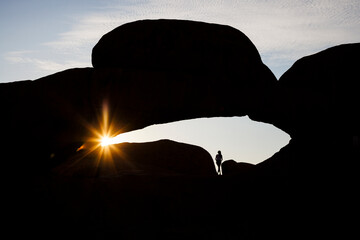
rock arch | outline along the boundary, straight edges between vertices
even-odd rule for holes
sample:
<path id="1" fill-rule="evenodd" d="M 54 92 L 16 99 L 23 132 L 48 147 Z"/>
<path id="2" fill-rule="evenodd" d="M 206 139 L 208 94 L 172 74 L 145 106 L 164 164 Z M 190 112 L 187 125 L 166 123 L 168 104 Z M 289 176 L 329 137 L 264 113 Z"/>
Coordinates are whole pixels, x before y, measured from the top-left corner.
<path id="1" fill-rule="evenodd" d="M 359 136 L 358 122 L 359 116 L 355 108 L 358 103 L 356 92 L 359 88 L 358 82 L 351 76 L 357 76 L 354 58 L 359 52 L 359 44 L 350 44 L 332 48 L 300 60 L 277 82 L 273 74 L 262 62 L 258 52 L 250 40 L 238 30 L 228 26 L 181 20 L 145 20 L 126 24 L 117 28 L 105 35 L 93 49 L 92 60 L 95 68 L 72 69 L 61 72 L 33 81 L 27 81 L 4 84 L 0 84 L 0 93 L 3 115 L 1 123 L 5 140 L 4 149 L 15 159 L 23 159 L 29 156 L 39 159 L 46 159 L 55 151 L 62 150 L 68 146 L 73 149 L 88 137 L 89 127 L 97 123 L 105 100 L 108 105 L 110 118 L 115 119 L 113 128 L 128 131 L 154 124 L 201 117 L 230 116 L 241 116 L 248 115 L 252 119 L 273 124 L 291 135 L 294 140 L 289 151 L 308 149 L 317 153 L 310 161 L 315 164 L 329 146 L 342 147 L 335 155 L 328 152 L 326 158 L 332 159 L 332 170 L 336 170 L 336 156 L 340 157 L 342 151 L 349 150 L 351 159 L 359 153 L 346 142 Z M 295 161 L 295 169 L 306 170 L 308 165 L 303 162 L 301 154 L 289 160 L 289 154 L 273 156 L 277 163 Z M 15 143 L 21 134 L 29 138 L 20 147 Z M 320 161 L 316 168 L 315 172 L 328 164 Z M 331 118 L 331 115 L 341 113 L 342 118 Z"/>
<path id="2" fill-rule="evenodd" d="M 14 141 L 15 135 L 24 134 L 38 144 L 28 143 L 27 152 L 39 153 L 44 151 L 48 156 L 53 151 L 82 141 L 87 137 L 88 125 L 95 124 L 104 102 L 108 104 L 111 119 L 116 119 L 114 128 L 128 131 L 154 124 L 201 117 L 224 116 L 245 116 L 263 104 L 264 96 L 275 83 L 276 79 L 269 69 L 263 64 L 255 47 L 249 39 L 240 31 L 228 26 L 181 20 L 147 20 L 125 24 L 105 35 L 94 48 L 92 56 L 94 68 L 66 70 L 37 80 L 4 84 L 1 87 L 4 110 L 9 118 L 3 120 L 3 126 L 9 126 L 6 130 L 6 136 Z"/>
<path id="3" fill-rule="evenodd" d="M 295 233 L 330 235 L 335 233 L 353 235 L 356 228 L 346 215 L 357 208 L 356 194 L 359 151 L 358 139 L 359 133 L 358 62 L 353 60 L 360 54 L 360 43 L 338 46 L 299 60 L 278 81 L 262 62 L 256 49 L 249 39 L 239 31 L 230 27 L 189 21 L 156 20 L 131 23 L 122 26 L 105 36 L 94 49 L 93 58 L 94 68 L 72 69 L 36 80 L 0 84 L 2 154 L 7 158 L 2 162 L 7 186 L 5 193 L 8 209 L 5 216 L 12 224 L 16 216 L 26 216 L 20 223 L 14 224 L 10 230 L 26 229 L 33 230 L 39 226 L 69 236 L 75 225 L 78 236 L 94 237 L 94 231 L 82 231 L 86 229 L 101 229 L 125 236 L 159 236 L 157 231 L 160 225 L 172 237 L 181 229 L 184 236 L 194 237 L 194 226 L 199 229 L 214 229 L 204 236 L 224 236 L 223 232 L 213 231 L 219 229 L 229 230 L 236 236 L 288 236 Z M 169 182 L 159 178 L 142 178 L 133 185 L 134 191 L 121 179 L 70 179 L 37 176 L 36 171 L 47 166 L 52 152 L 67 154 L 65 148 L 73 149 L 88 136 L 89 129 L 97 122 L 105 101 L 114 122 L 114 129 L 133 130 L 152 124 L 200 117 L 249 115 L 252 119 L 271 123 L 292 135 L 292 141 L 271 158 L 255 166 L 240 166 L 233 162 L 226 164 L 233 175 L 250 168 L 249 178 L 205 179 L 173 179 Z M 212 219 L 221 219 L 222 229 Z M 212 211 L 214 206 L 220 206 L 222 211 Z M 179 201 L 179 190 L 186 197 Z M 273 178 L 261 177 L 265 175 L 281 176 Z M 100 203 L 100 211 L 92 211 Z M 19 143 L 18 136 L 27 136 Z M 220 194 L 214 191 L 214 187 L 221 190 Z M 175 144 L 177 148 L 189 147 Z M 242 223 L 232 221 L 236 217 Z M 202 151 L 198 151 L 203 156 L 207 155 Z M 154 40 L 147 41 L 146 36 Z"/>

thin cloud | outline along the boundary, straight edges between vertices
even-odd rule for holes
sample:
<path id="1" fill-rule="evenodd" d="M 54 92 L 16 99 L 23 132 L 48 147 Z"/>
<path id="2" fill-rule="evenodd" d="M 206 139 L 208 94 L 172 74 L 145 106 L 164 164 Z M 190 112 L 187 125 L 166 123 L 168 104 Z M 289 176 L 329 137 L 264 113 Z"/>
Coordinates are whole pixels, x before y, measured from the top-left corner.
<path id="1" fill-rule="evenodd" d="M 71 60 L 59 61 L 59 62 L 51 60 L 36 58 L 27 55 L 30 55 L 34 53 L 34 51 L 14 51 L 12 52 L 8 52 L 5 57 L 6 60 L 11 63 L 16 64 L 24 64 L 33 65 L 33 67 L 46 72 L 56 72 L 71 68 L 83 67 L 87 67 L 90 65 L 86 62 Z"/>
<path id="2" fill-rule="evenodd" d="M 87 67 L 89 67 L 88 63 L 84 62 L 75 61 L 69 60 L 62 62 L 58 62 L 46 60 L 36 59 L 31 59 L 31 61 L 34 65 L 43 70 L 47 71 L 56 72 L 72 68 Z"/>
<path id="3" fill-rule="evenodd" d="M 24 51 L 13 51 L 9 52 L 4 55 L 5 60 L 12 63 L 23 63 L 27 62 L 27 57 L 26 59 L 25 55 L 34 53 L 34 51 L 26 50 Z"/>

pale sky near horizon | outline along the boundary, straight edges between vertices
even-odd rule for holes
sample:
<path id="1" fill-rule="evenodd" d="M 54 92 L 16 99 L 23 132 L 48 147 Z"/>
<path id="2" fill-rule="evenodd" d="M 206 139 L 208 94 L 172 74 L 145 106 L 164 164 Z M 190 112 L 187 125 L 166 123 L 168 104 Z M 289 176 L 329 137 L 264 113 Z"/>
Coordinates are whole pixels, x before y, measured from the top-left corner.
<path id="1" fill-rule="evenodd" d="M 91 67 L 91 49 L 103 35 L 118 26 L 134 20 L 167 18 L 176 19 L 187 19 L 229 25 L 243 31 L 256 46 L 264 62 L 278 78 L 299 58 L 339 44 L 360 42 L 360 1 L 356 0 L 229 0 L 173 0 L 111 0 L 107 1 L 93 0 L 6 0 L 0 2 L 0 83 L 31 79 L 32 80 L 66 69 L 78 67 Z M 161 126 L 153 126 L 132 135 L 127 134 L 125 141 L 148 141 L 164 138 L 168 138 L 201 146 L 214 156 L 217 150 L 222 150 L 225 159 L 233 159 L 237 161 L 256 163 L 263 161 L 289 142 L 289 136 L 271 125 L 251 121 L 246 117 L 199 119 L 168 124 Z"/>

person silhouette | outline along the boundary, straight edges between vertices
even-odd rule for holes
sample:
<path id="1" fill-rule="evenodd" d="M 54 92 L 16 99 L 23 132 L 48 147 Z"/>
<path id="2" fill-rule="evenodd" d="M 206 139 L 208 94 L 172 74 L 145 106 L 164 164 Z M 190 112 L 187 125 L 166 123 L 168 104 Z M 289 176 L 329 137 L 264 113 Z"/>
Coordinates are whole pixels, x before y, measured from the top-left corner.
<path id="1" fill-rule="evenodd" d="M 217 166 L 218 166 L 218 174 L 221 175 L 221 165 L 223 158 L 223 157 L 220 150 L 219 150 L 215 158 Z"/>

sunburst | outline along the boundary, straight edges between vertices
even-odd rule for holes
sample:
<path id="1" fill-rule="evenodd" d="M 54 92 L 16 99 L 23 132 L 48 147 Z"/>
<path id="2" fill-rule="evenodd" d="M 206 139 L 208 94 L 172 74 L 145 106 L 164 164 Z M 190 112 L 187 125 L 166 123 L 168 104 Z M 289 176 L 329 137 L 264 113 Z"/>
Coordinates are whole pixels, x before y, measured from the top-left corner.
<path id="1" fill-rule="evenodd" d="M 108 172 L 110 168 L 115 173 L 117 172 L 114 162 L 113 156 L 114 154 L 121 155 L 119 148 L 114 146 L 115 142 L 114 137 L 121 133 L 121 130 L 115 131 L 115 119 L 110 119 L 109 109 L 108 105 L 105 100 L 102 107 L 102 112 L 98 116 L 98 121 L 95 125 L 91 125 L 87 124 L 87 127 L 91 133 L 92 137 L 88 138 L 82 146 L 77 149 L 83 152 L 81 159 L 85 159 L 87 156 L 95 154 L 96 158 L 96 166 L 97 172 L 101 168 L 106 167 Z"/>
<path id="2" fill-rule="evenodd" d="M 103 147 L 109 146 L 109 145 L 113 144 L 113 138 L 107 136 L 103 136 L 100 140 L 100 145 Z"/>

